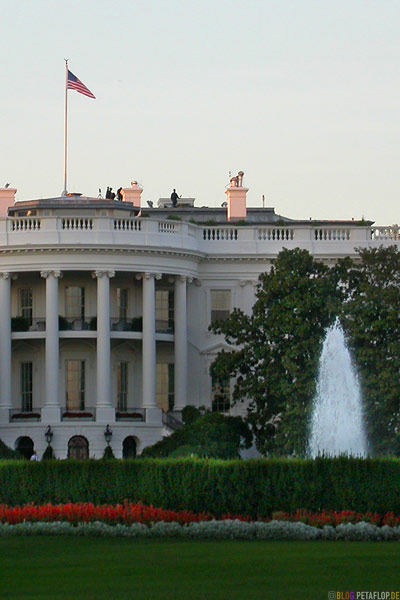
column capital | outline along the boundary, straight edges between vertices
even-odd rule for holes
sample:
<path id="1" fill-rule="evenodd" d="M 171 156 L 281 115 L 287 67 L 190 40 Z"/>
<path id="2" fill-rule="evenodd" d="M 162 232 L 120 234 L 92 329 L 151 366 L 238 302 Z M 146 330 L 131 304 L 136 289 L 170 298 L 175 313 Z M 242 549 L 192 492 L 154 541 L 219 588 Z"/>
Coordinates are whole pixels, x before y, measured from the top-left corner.
<path id="1" fill-rule="evenodd" d="M 177 275 L 175 278 L 175 280 L 180 282 L 185 283 L 185 282 L 189 284 L 192 283 L 193 279 L 194 278 L 184 275 Z"/>
<path id="2" fill-rule="evenodd" d="M 18 274 L 9 272 L 0 272 L 0 279 L 9 280 L 7 279 L 14 280 L 18 279 Z"/>
<path id="3" fill-rule="evenodd" d="M 162 274 L 160 273 L 146 272 L 142 272 L 144 273 L 140 273 L 136 274 L 136 279 L 141 280 L 141 279 L 145 279 L 148 280 L 153 278 L 157 280 L 159 280 L 162 278 Z"/>
<path id="4" fill-rule="evenodd" d="M 92 273 L 92 278 L 100 278 L 104 277 L 113 278 L 115 275 L 115 271 L 111 270 L 97 270 L 93 272 Z"/>
<path id="5" fill-rule="evenodd" d="M 63 275 L 61 271 L 59 270 L 44 270 L 40 272 L 41 277 L 46 279 L 49 277 L 62 278 Z"/>

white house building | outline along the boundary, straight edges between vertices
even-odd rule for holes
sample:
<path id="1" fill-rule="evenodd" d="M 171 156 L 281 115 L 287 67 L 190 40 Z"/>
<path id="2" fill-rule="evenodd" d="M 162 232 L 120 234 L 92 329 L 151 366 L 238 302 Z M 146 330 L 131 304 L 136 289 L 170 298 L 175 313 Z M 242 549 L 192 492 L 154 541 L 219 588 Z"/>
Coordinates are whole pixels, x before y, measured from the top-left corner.
<path id="1" fill-rule="evenodd" d="M 212 320 L 225 317 L 234 306 L 251 312 L 258 278 L 283 248 L 306 248 L 313 256 L 328 263 L 340 257 L 355 255 L 355 248 L 399 244 L 399 227 L 376 227 L 370 221 L 297 221 L 277 215 L 273 208 L 250 208 L 246 206 L 247 188 L 243 187 L 243 172 L 230 181 L 220 208 L 196 207 L 192 198 L 179 199 L 175 208 L 169 199 L 160 199 L 157 207 L 141 207 L 141 189 L 135 182 L 123 191 L 123 200 L 84 197 L 75 193 L 64 197 L 15 202 L 15 188 L 0 189 L 0 440 L 30 456 L 33 446 L 41 457 L 47 445 L 46 435 L 52 434 L 51 444 L 57 457 L 102 457 L 106 443 L 105 430 L 112 433 L 110 444 L 116 457 L 132 456 L 171 431 L 185 405 L 204 405 L 226 412 L 229 408 L 229 382 L 216 393 L 209 375 L 209 366 L 225 344 L 224 340 L 207 331 Z M 243 408 L 235 407 L 231 410 L 238 414 Z"/>

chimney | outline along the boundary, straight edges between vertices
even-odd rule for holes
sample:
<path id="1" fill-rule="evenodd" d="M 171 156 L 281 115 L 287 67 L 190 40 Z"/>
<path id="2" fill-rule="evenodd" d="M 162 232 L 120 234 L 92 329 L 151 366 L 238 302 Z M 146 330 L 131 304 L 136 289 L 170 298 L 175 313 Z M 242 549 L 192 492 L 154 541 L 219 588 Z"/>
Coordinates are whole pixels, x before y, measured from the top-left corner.
<path id="1" fill-rule="evenodd" d="M 17 190 L 14 188 L 7 187 L 5 188 L 0 188 L 0 218 L 7 217 L 8 213 L 8 208 L 15 204 L 15 197 Z"/>
<path id="2" fill-rule="evenodd" d="M 137 181 L 131 181 L 131 188 L 123 188 L 122 193 L 124 202 L 131 202 L 135 207 L 140 208 L 141 206 L 141 196 L 143 189 L 138 185 Z"/>
<path id="3" fill-rule="evenodd" d="M 248 188 L 243 187 L 243 180 L 244 172 L 240 171 L 236 177 L 232 177 L 230 181 L 230 187 L 226 190 L 227 200 L 227 217 L 228 221 L 237 221 L 246 219 L 247 214 L 246 203 L 246 197 L 248 190 Z"/>

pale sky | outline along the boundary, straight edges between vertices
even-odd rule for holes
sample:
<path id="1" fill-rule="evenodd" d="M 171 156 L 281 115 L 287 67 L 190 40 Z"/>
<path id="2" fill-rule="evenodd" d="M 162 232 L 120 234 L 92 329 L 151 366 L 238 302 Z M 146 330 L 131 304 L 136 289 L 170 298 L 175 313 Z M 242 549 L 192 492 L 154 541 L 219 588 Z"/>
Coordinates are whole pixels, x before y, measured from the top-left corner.
<path id="1" fill-rule="evenodd" d="M 143 201 L 169 196 L 173 187 L 184 196 L 196 197 L 196 205 L 221 206 L 230 172 L 244 171 L 249 206 L 261 206 L 262 193 L 279 214 L 298 219 L 345 219 L 366 217 L 383 226 L 400 222 L 400 159 L 400 1 L 394 0 L 109 0 L 0 0 L 0 133 L 0 187 L 9 182 L 18 189 L 17 200 L 59 196 L 63 188 L 63 154 L 65 57 L 73 73 L 96 95 L 96 101 L 69 90 L 69 151 L 68 190 L 97 197 L 98 188 L 128 186 L 134 178 L 144 187 Z"/>

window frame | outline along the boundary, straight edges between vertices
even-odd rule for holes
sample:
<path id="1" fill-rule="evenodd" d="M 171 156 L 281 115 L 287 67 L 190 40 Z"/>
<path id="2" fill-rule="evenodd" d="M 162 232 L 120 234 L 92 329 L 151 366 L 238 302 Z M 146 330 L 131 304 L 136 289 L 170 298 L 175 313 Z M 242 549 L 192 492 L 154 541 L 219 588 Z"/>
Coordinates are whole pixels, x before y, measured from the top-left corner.
<path id="1" fill-rule="evenodd" d="M 20 383 L 21 405 L 21 411 L 26 413 L 32 412 L 33 408 L 33 365 L 32 361 L 25 361 L 20 363 Z"/>
<path id="2" fill-rule="evenodd" d="M 80 412 L 85 410 L 86 390 L 86 361 L 79 359 L 65 359 L 65 384 L 66 406 L 66 411 L 71 412 Z M 80 384 L 78 390 L 69 390 L 68 387 L 69 382 L 68 373 L 68 367 L 69 363 L 80 363 Z M 77 393 L 79 398 L 79 408 L 70 405 L 69 394 L 74 394 L 72 393 Z"/>

